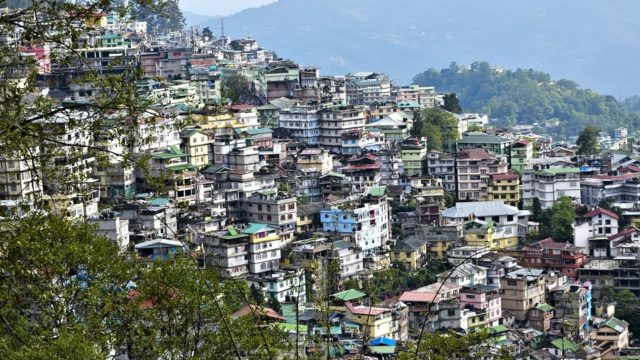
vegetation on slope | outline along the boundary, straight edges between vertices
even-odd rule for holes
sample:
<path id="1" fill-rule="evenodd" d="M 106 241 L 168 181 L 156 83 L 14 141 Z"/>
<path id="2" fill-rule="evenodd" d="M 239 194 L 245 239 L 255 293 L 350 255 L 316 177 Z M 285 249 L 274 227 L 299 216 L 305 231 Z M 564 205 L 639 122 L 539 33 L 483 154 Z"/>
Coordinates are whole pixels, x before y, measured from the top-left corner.
<path id="1" fill-rule="evenodd" d="M 414 82 L 424 86 L 435 86 L 439 92 L 452 92 L 457 93 L 464 111 L 488 113 L 492 119 L 496 119 L 501 126 L 512 126 L 518 124 L 529 124 L 550 125 L 556 120 L 559 125 L 546 127 L 548 132 L 560 138 L 577 135 L 582 128 L 588 125 L 594 125 L 611 134 L 615 128 L 622 126 L 632 128 L 640 127 L 640 113 L 631 110 L 631 106 L 622 106 L 613 96 L 604 96 L 588 89 L 583 89 L 571 80 L 552 80 L 549 74 L 530 69 L 498 70 L 486 62 L 477 62 L 466 68 L 453 63 L 447 68 L 437 70 L 433 68 L 415 76 Z"/>

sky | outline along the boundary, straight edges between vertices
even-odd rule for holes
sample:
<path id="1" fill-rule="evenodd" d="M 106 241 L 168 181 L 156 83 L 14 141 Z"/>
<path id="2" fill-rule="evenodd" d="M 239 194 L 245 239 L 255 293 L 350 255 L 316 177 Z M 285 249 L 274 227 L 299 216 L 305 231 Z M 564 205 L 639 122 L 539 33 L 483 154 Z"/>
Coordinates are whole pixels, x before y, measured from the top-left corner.
<path id="1" fill-rule="evenodd" d="M 269 4 L 277 0 L 180 0 L 180 8 L 200 15 L 217 16 L 227 16 L 251 7 L 256 7 Z"/>

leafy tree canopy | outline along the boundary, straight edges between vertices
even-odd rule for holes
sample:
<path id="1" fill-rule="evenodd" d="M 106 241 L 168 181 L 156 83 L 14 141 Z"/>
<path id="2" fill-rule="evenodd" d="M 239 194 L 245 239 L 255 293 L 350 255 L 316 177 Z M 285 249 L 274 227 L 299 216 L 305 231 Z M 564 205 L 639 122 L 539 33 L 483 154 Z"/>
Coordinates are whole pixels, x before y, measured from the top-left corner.
<path id="1" fill-rule="evenodd" d="M 498 125 L 509 126 L 517 124 L 544 124 L 547 120 L 558 119 L 561 126 L 549 127 L 547 131 L 559 138 L 577 135 L 579 130 L 588 125 L 596 125 L 606 132 L 612 134 L 614 129 L 622 126 L 633 128 L 640 127 L 640 113 L 636 112 L 638 101 L 629 100 L 623 108 L 613 96 L 602 96 L 591 90 L 580 88 L 575 82 L 568 80 L 553 81 L 549 74 L 529 69 L 506 70 L 502 71 L 492 68 L 487 62 L 475 62 L 468 68 L 453 63 L 449 68 L 438 70 L 432 68 L 413 77 L 415 83 L 424 86 L 435 86 L 438 91 L 446 93 L 457 93 L 461 106 L 468 111 L 485 112 L 492 118 L 498 120 Z"/>
<path id="2" fill-rule="evenodd" d="M 576 143 L 578 146 L 578 154 L 583 155 L 592 155 L 596 154 L 600 152 L 600 146 L 598 138 L 600 133 L 600 128 L 593 126 L 589 125 L 584 127 L 577 138 Z"/>

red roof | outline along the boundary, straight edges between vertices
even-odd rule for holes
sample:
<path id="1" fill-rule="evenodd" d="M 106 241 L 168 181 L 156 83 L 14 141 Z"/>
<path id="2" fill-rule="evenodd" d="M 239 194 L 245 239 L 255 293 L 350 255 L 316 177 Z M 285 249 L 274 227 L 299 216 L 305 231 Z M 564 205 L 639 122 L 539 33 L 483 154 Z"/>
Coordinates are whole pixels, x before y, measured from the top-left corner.
<path id="1" fill-rule="evenodd" d="M 628 172 L 630 173 L 625 173 L 618 175 L 614 176 L 610 175 L 596 175 L 591 178 L 597 179 L 604 180 L 624 180 L 633 179 L 639 177 L 640 177 L 640 173 L 636 173 Z"/>
<path id="2" fill-rule="evenodd" d="M 342 171 L 349 171 L 368 170 L 373 170 L 382 168 L 380 163 L 375 163 L 373 164 L 352 165 L 349 165 L 342 168 Z"/>
<path id="3" fill-rule="evenodd" d="M 587 213 L 585 216 L 591 218 L 595 217 L 597 215 L 601 214 L 617 219 L 619 219 L 618 215 L 611 211 L 599 207 Z"/>
<path id="4" fill-rule="evenodd" d="M 373 316 L 382 314 L 386 312 L 390 311 L 390 309 L 377 307 L 360 306 L 355 306 L 350 302 L 346 302 L 345 304 L 349 312 L 353 314 L 360 315 L 369 315 Z"/>
<path id="5" fill-rule="evenodd" d="M 557 242 L 552 238 L 546 238 L 535 243 L 529 246 L 526 246 L 521 250 L 526 251 L 530 251 L 553 250 L 564 250 L 577 251 L 581 251 L 581 248 L 577 247 L 572 244 L 563 242 Z"/>
<path id="6" fill-rule="evenodd" d="M 524 139 L 521 139 L 513 144 L 512 147 L 516 147 L 527 146 L 530 142 Z"/>
<path id="7" fill-rule="evenodd" d="M 251 109 L 255 107 L 256 106 L 245 104 L 235 104 L 231 106 L 231 110 L 235 110 L 240 111 Z"/>
<path id="8" fill-rule="evenodd" d="M 433 302 L 437 295 L 433 293 L 420 292 L 414 291 L 406 291 L 400 296 L 399 301 L 406 302 Z"/>
<path id="9" fill-rule="evenodd" d="M 493 159 L 495 158 L 482 149 L 467 149 L 465 150 L 459 151 L 457 154 L 457 158 L 460 159 L 476 159 L 480 160 L 487 159 Z"/>
<path id="10" fill-rule="evenodd" d="M 640 172 L 640 167 L 633 165 L 626 165 L 628 166 L 624 166 L 618 169 L 618 173 L 635 173 Z"/>
<path id="11" fill-rule="evenodd" d="M 254 313 L 257 315 L 261 315 L 273 319 L 281 321 L 285 321 L 286 319 L 274 310 L 270 308 L 266 307 L 262 307 L 250 304 L 244 306 L 240 309 L 231 315 L 232 318 L 236 318 L 245 316 L 250 315 Z"/>
<path id="12" fill-rule="evenodd" d="M 640 229 L 637 228 L 632 226 L 625 229 L 616 234 L 608 236 L 608 240 L 614 240 L 623 237 L 625 237 L 631 234 L 636 232 L 640 232 Z"/>
<path id="13" fill-rule="evenodd" d="M 491 175 L 491 178 L 495 180 L 513 180 L 518 179 L 518 175 L 516 174 L 511 173 L 508 173 L 504 174 L 497 174 Z"/>

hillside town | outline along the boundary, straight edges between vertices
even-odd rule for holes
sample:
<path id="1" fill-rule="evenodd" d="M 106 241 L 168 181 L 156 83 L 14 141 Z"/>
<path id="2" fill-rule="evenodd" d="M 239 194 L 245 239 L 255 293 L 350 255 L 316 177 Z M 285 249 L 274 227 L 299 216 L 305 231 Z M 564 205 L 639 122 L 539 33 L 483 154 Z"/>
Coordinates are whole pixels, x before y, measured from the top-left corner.
<path id="1" fill-rule="evenodd" d="M 160 36 L 147 32 L 145 21 L 121 22 L 112 14 L 97 14 L 83 25 L 89 30 L 73 44 L 85 63 L 72 70 L 55 62 L 54 45 L 41 40 L 21 46 L 19 54 L 39 64 L 38 90 L 72 115 L 49 124 L 50 135 L 64 145 L 52 161 L 35 167 L 28 160 L 4 154 L 0 158 L 0 209 L 3 219 L 45 209 L 75 221 L 92 223 L 99 234 L 112 240 L 121 252 L 135 254 L 140 262 L 171 261 L 182 253 L 195 258 L 200 268 L 217 270 L 224 277 L 247 283 L 256 304 L 245 304 L 232 317 L 248 316 L 258 308 L 264 325 L 276 327 L 293 338 L 309 356 L 327 354 L 340 359 L 390 359 L 425 334 L 485 334 L 493 349 L 521 359 L 636 359 L 640 355 L 631 318 L 625 317 L 615 293 L 626 291 L 640 297 L 640 145 L 624 127 L 598 138 L 599 152 L 586 155 L 576 143 L 557 142 L 525 125 L 507 129 L 497 128 L 486 114 L 446 111 L 452 97 L 433 87 L 397 84 L 382 72 L 361 71 L 342 75 L 325 75 L 318 67 L 300 65 L 261 47 L 257 39 L 207 35 L 199 28 Z M 144 78 L 135 83 L 139 97 L 150 103 L 133 137 L 146 140 L 131 145 L 127 158 L 117 144 L 75 125 L 90 113 L 94 89 L 74 84 L 73 77 L 85 72 L 110 73 L 127 66 L 135 66 Z M 455 120 L 454 135 L 437 147 L 423 128 L 429 110 L 441 109 Z M 48 167 L 65 168 L 65 175 L 81 180 L 76 187 L 47 181 Z M 108 157 L 96 155 L 95 148 L 110 150 Z M 2 34 L 0 40 L 10 42 L 11 34 Z"/>

